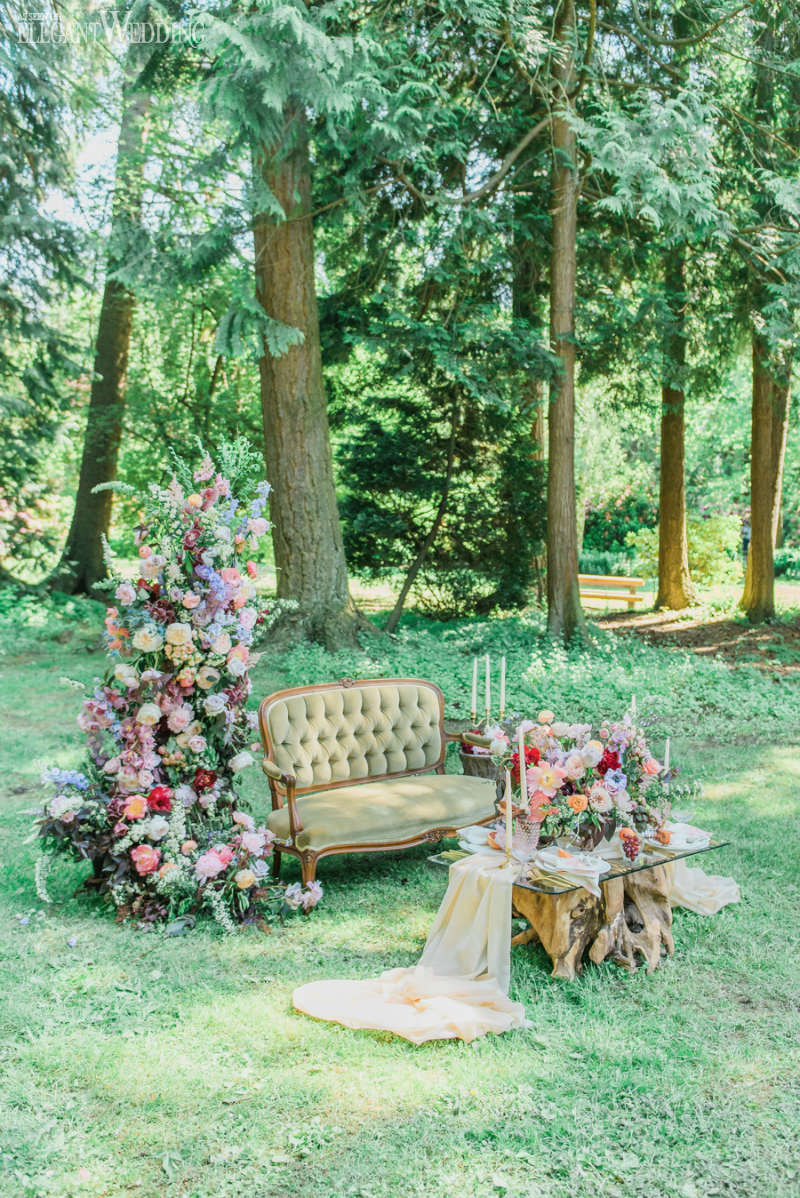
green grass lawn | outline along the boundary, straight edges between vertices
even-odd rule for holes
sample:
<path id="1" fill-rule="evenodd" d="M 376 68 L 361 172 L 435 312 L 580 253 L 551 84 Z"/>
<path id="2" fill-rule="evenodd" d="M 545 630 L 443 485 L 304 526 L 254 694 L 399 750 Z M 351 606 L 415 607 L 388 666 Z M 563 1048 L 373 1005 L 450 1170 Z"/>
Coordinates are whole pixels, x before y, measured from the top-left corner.
<path id="1" fill-rule="evenodd" d="M 179 939 L 117 925 L 91 899 L 73 894 L 83 870 L 62 865 L 50 878 L 53 905 L 44 907 L 33 889 L 29 810 L 40 802 L 39 772 L 45 763 L 77 764 L 81 745 L 74 721 L 81 696 L 58 683 L 62 676 L 87 679 L 101 668 L 89 607 L 41 630 L 6 631 L 2 692 L 0 839 L 0 955 L 3 961 L 0 1195 L 18 1198 L 36 1195 L 301 1196 L 490 1196 L 665 1198 L 782 1198 L 800 1192 L 800 991 L 797 836 L 800 796 L 797 680 L 600 634 L 588 648 L 568 652 L 547 646 L 536 618 L 434 627 L 412 617 L 402 637 L 358 654 L 329 655 L 305 646 L 258 664 L 254 699 L 276 686 L 347 673 L 419 672 L 445 685 L 451 718 L 463 717 L 473 651 L 508 654 L 512 705 L 535 710 L 545 702 L 568 718 L 617 711 L 633 691 L 676 735 L 674 751 L 686 770 L 706 783 L 693 817 L 732 844 L 702 862 L 741 881 L 744 902 L 710 919 L 676 912 L 676 955 L 651 977 L 593 965 L 573 984 L 552 981 L 541 950 L 513 950 L 512 997 L 525 1003 L 533 1029 L 475 1042 L 411 1046 L 388 1035 L 350 1031 L 293 1014 L 292 987 L 319 977 L 365 976 L 416 960 L 445 885 L 445 875 L 426 866 L 427 851 L 328 860 L 319 869 L 326 896 L 314 915 L 264 933 L 251 929 L 227 939 L 209 922 Z M 252 776 L 249 797 L 263 808 L 266 796 Z"/>

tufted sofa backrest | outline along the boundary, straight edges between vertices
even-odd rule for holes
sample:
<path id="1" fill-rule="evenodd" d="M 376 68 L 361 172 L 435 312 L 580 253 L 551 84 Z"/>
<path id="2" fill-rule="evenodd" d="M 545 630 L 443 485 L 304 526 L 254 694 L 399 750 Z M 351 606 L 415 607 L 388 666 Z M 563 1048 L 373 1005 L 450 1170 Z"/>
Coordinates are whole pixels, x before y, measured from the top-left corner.
<path id="1" fill-rule="evenodd" d="M 342 682 L 279 692 L 262 701 L 258 712 L 265 751 L 282 771 L 296 775 L 298 792 L 384 776 L 417 773 L 436 768 L 444 761 L 443 698 L 440 688 L 429 682 L 412 679 L 380 679 Z"/>

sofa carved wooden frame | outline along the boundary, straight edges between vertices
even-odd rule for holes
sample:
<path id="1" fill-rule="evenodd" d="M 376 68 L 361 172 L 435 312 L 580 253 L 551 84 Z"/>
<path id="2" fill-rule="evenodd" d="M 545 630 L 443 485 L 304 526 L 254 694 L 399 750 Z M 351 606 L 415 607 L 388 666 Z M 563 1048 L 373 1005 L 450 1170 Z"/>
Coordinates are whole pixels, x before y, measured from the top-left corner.
<path id="1" fill-rule="evenodd" d="M 483 743 L 483 738 L 471 737 L 464 733 L 450 733 L 444 729 L 444 695 L 440 688 L 427 680 L 410 678 L 379 678 L 375 679 L 344 679 L 329 683 L 292 688 L 273 693 L 262 701 L 259 707 L 259 724 L 265 755 L 262 761 L 262 769 L 269 782 L 273 811 L 288 807 L 290 840 L 277 842 L 273 850 L 273 877 L 279 877 L 282 853 L 295 855 L 300 861 L 303 885 L 315 877 L 317 863 L 322 857 L 340 854 L 381 852 L 409 848 L 428 842 L 437 843 L 446 835 L 452 835 L 457 829 L 452 825 L 427 830 L 408 839 L 366 843 L 350 842 L 322 847 L 318 849 L 299 849 L 294 842 L 303 825 L 295 799 L 300 795 L 395 778 L 419 776 L 432 773 L 444 774 L 447 745 L 452 742 Z M 281 770 L 274 760 L 274 748 L 266 716 L 267 708 L 276 701 L 302 695 L 318 694 L 333 690 L 404 684 L 409 685 L 423 685 L 436 693 L 438 701 L 441 751 L 438 759 L 423 770 L 411 769 L 373 775 L 359 779 L 343 779 L 301 787 L 292 773 Z M 492 815 L 479 823 L 490 823 Z"/>

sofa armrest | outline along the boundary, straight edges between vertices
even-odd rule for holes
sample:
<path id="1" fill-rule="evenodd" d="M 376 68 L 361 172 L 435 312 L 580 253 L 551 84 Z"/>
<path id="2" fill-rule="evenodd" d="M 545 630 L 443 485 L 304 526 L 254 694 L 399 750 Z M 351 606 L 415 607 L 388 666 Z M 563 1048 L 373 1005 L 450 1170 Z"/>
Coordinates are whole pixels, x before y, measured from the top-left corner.
<path id="1" fill-rule="evenodd" d="M 289 815 L 291 837 L 293 841 L 298 833 L 304 829 L 296 804 L 296 779 L 294 775 L 283 771 L 269 758 L 265 757 L 262 760 L 262 770 L 272 783 L 278 783 L 284 788 Z M 271 786 L 273 801 L 273 809 L 279 809 L 282 805 L 280 797 L 275 788 Z"/>

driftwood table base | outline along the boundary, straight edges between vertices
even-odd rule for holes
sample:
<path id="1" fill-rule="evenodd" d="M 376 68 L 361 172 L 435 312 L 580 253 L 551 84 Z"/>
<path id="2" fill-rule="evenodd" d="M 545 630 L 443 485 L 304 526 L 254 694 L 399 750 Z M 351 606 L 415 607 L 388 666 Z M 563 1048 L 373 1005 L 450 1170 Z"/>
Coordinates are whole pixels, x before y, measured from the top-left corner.
<path id="1" fill-rule="evenodd" d="M 666 863 L 601 882 L 601 897 L 597 898 L 582 888 L 558 894 L 541 893 L 522 886 L 513 886 L 513 913 L 526 919 L 530 926 L 512 939 L 512 946 L 539 940 L 553 962 L 552 976 L 572 980 L 581 969 L 586 956 L 597 964 L 607 959 L 632 970 L 643 960 L 649 974 L 658 966 L 663 950 L 672 955 L 674 944 L 671 930 L 672 912 L 669 900 L 672 866 Z"/>

